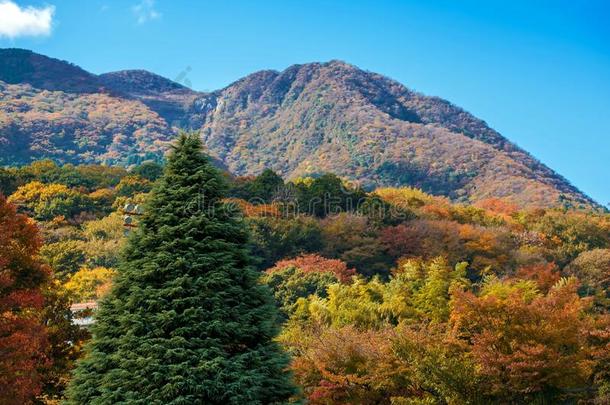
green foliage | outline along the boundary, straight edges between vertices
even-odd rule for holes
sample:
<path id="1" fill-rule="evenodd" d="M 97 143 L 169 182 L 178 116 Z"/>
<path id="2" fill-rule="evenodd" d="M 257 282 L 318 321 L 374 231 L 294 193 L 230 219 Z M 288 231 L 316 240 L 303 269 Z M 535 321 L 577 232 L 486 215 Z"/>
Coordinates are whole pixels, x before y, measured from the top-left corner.
<path id="1" fill-rule="evenodd" d="M 566 214 L 558 210 L 546 210 L 540 216 L 539 212 L 524 213 L 520 219 L 524 224 L 533 230 L 542 234 L 546 238 L 548 247 L 550 248 L 558 263 L 563 266 L 576 258 L 580 253 L 597 248 L 607 247 L 610 243 L 610 221 L 602 216 L 592 214 L 578 213 Z"/>
<path id="2" fill-rule="evenodd" d="M 464 262 L 457 264 L 453 270 L 444 259 L 436 259 L 426 264 L 419 261 L 409 261 L 403 265 L 401 270 L 413 285 L 413 304 L 416 310 L 424 319 L 428 319 L 434 322 L 446 322 L 449 317 L 450 310 L 449 305 L 451 290 L 468 287 L 469 283 L 466 278 L 466 269 L 468 264 Z"/>
<path id="3" fill-rule="evenodd" d="M 294 219 L 272 218 L 248 218 L 247 222 L 250 228 L 252 236 L 251 238 L 252 250 L 255 256 L 260 259 L 256 266 L 262 270 L 272 266 L 279 260 L 286 257 L 293 257 L 303 253 L 319 251 L 321 247 L 321 231 L 319 223 L 310 217 L 298 216 Z"/>
<path id="4" fill-rule="evenodd" d="M 588 300 L 577 297 L 575 279 L 562 279 L 547 293 L 540 293 L 534 281 L 487 277 L 480 286 L 472 286 L 465 280 L 466 264 L 458 264 L 453 270 L 441 258 L 428 262 L 411 260 L 402 264 L 389 281 L 357 279 L 350 285 L 333 284 L 328 287 L 326 299 L 316 295 L 300 298 L 280 338 L 294 356 L 293 370 L 309 402 L 315 404 L 374 403 L 378 404 L 441 403 L 469 404 L 494 403 L 569 403 L 596 398 L 604 403 L 609 355 L 607 350 L 609 318 L 588 311 Z"/>
<path id="5" fill-rule="evenodd" d="M 306 301 L 302 300 L 298 303 L 299 307 L 295 314 L 295 319 L 310 318 L 312 321 L 339 327 L 351 325 L 361 329 L 376 328 L 398 321 L 409 310 L 403 305 L 405 296 L 401 294 L 405 291 L 400 288 L 398 279 L 388 290 L 380 279 L 376 278 L 368 282 L 360 278 L 348 285 L 334 284 L 329 287 L 327 292 L 328 298 L 324 299 L 313 296 Z M 396 298 L 395 294 L 401 295 L 403 302 Z"/>
<path id="6" fill-rule="evenodd" d="M 76 361 L 82 354 L 82 345 L 91 336 L 88 332 L 73 323 L 73 315 L 70 309 L 71 299 L 70 294 L 59 282 L 55 281 L 46 286 L 44 291 L 45 299 L 45 305 L 42 316 L 48 331 L 49 351 L 49 356 L 52 360 L 51 366 L 44 374 L 44 383 L 41 398 L 50 403 L 63 399 L 65 389 L 70 379 L 70 375 Z"/>
<path id="7" fill-rule="evenodd" d="M 295 200 L 298 207 L 299 212 L 323 218 L 329 215 L 354 211 L 365 201 L 366 193 L 362 190 L 351 186 L 345 183 L 338 176 L 328 173 L 318 177 L 298 180 L 292 183 Z"/>
<path id="8" fill-rule="evenodd" d="M 270 203 L 281 194 L 284 188 L 284 179 L 271 169 L 265 169 L 261 174 L 253 178 L 249 177 L 243 178 L 238 178 L 231 182 L 231 186 L 228 193 L 230 196 L 242 199 L 252 203 L 256 202 L 261 203 Z"/>
<path id="9" fill-rule="evenodd" d="M 146 161 L 131 170 L 131 173 L 142 178 L 147 180 L 153 182 L 159 178 L 163 173 L 163 166 L 156 162 L 152 161 Z"/>
<path id="10" fill-rule="evenodd" d="M 38 181 L 47 184 L 55 183 L 60 184 L 73 188 L 83 188 L 89 190 L 107 187 L 113 187 L 117 185 L 122 177 L 127 176 L 127 171 L 123 168 L 98 165 L 80 165 L 76 166 L 71 164 L 57 165 L 54 161 L 47 159 L 35 161 L 27 165 L 12 170 L 13 174 L 20 183 L 25 183 L 33 181 Z"/>
<path id="11" fill-rule="evenodd" d="M 40 252 L 41 258 L 53 269 L 55 277 L 61 281 L 65 281 L 73 274 L 77 272 L 86 260 L 86 246 L 84 242 L 79 240 L 66 240 L 48 244 L 43 246 Z"/>
<path id="12" fill-rule="evenodd" d="M 277 302 L 283 316 L 287 318 L 294 312 L 296 303 L 299 298 L 307 298 L 312 295 L 324 298 L 327 294 L 327 289 L 330 285 L 338 282 L 338 278 L 334 274 L 326 272 L 305 272 L 295 266 L 290 266 L 283 269 L 264 274 L 260 282 L 267 285 L 273 291 L 276 302 Z"/>
<path id="13" fill-rule="evenodd" d="M 328 325 L 340 327 L 350 325 L 360 328 L 377 328 L 387 325 L 395 325 L 404 321 L 446 322 L 449 318 L 450 306 L 450 295 L 453 290 L 467 287 L 469 284 L 465 277 L 467 263 L 460 263 L 452 269 L 444 259 L 438 258 L 429 262 L 411 260 L 401 265 L 394 276 L 386 284 L 378 278 L 367 281 L 359 277 L 351 284 L 342 285 L 334 284 L 329 286 L 326 294 L 318 294 L 297 301 L 297 309 L 293 311 L 296 319 L 308 319 Z"/>
<path id="14" fill-rule="evenodd" d="M 20 180 L 16 173 L 14 169 L 6 169 L 0 166 L 0 193 L 6 197 L 12 194 L 17 189 L 20 184 Z"/>
<path id="15" fill-rule="evenodd" d="M 99 335 L 79 373 L 81 395 L 100 395 L 113 401 L 140 399 L 134 382 L 113 382 L 134 371 L 149 395 L 165 395 L 203 377 L 218 393 L 227 383 L 237 391 L 237 382 L 264 383 L 243 364 L 232 364 L 233 358 L 264 358 L 256 367 L 272 364 L 278 386 L 289 396 L 281 370 L 286 361 L 269 340 L 275 335 L 273 325 L 283 327 L 280 340 L 295 358 L 290 367 L 310 404 L 348 404 L 465 403 L 593 401 L 603 403 L 608 397 L 608 339 L 610 216 L 598 212 L 546 209 L 521 209 L 508 199 L 487 198 L 476 205 L 459 204 L 409 188 L 383 188 L 368 194 L 332 175 L 297 179 L 287 184 L 270 169 L 255 177 L 233 179 L 227 174 L 218 174 L 201 159 L 182 156 L 168 166 L 168 175 L 152 185 L 160 166 L 149 161 L 130 170 L 96 165 L 59 165 L 47 159 L 21 167 L 0 169 L 0 187 L 10 191 L 22 211 L 35 216 L 44 243 L 39 256 L 53 269 L 55 281 L 46 306 L 32 312 L 47 322 L 54 366 L 45 369 L 41 392 L 47 402 L 59 400 L 80 347 L 69 343 L 83 340 L 70 325 L 69 300 L 103 300 Z M 121 208 L 127 203 L 143 205 L 151 197 L 152 211 L 140 219 L 121 265 L 120 253 L 126 243 Z M 200 342 L 203 333 L 214 333 L 214 348 L 207 350 L 183 342 Z M 234 371 L 219 377 L 209 371 L 215 355 L 220 365 Z M 264 271 L 258 288 L 248 264 Z M 281 317 L 274 320 L 271 296 L 280 308 Z M 204 365 L 196 374 L 184 375 L 180 370 L 197 369 L 200 358 Z M 230 195 L 249 200 L 223 199 L 226 179 Z M 320 206 L 309 211 L 310 199 L 323 202 Z M 256 257 L 251 260 L 243 248 L 248 244 Z M 98 377 L 96 365 L 106 366 Z"/>
<path id="16" fill-rule="evenodd" d="M 251 269 L 247 244 L 248 236 L 242 224 L 222 202 L 223 188 L 221 177 L 201 152 L 201 143 L 196 135 L 181 135 L 167 163 L 164 174 L 153 190 L 138 228 L 130 238 L 111 291 L 101 302 L 86 357 L 80 361 L 70 386 L 68 403 L 113 403 L 122 402 L 145 403 L 268 404 L 286 402 L 295 392 L 285 369 L 288 362 L 273 339 L 276 333 L 275 317 L 276 311 L 267 288 L 257 282 L 257 273 Z"/>

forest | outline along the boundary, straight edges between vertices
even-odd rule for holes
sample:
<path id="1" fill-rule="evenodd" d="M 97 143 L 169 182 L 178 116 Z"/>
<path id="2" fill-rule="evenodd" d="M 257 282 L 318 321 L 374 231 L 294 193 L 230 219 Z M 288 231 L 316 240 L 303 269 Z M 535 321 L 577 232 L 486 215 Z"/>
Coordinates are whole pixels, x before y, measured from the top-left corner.
<path id="1" fill-rule="evenodd" d="M 544 208 L 518 205 L 509 198 L 487 198 L 473 205 L 461 204 L 408 187 L 365 189 L 332 173 L 287 180 L 268 169 L 257 176 L 237 177 L 213 167 L 195 136 L 182 135 L 165 164 L 149 161 L 130 167 L 58 164 L 48 159 L 0 170 L 0 404 L 53 403 L 232 403 L 387 404 L 605 404 L 610 403 L 610 213 L 567 206 Z M 79 314 L 70 310 L 72 304 L 96 301 L 100 308 L 93 313 Z M 76 317 L 94 315 L 92 327 L 79 326 Z M 125 206 L 142 207 L 141 215 L 125 214 Z"/>

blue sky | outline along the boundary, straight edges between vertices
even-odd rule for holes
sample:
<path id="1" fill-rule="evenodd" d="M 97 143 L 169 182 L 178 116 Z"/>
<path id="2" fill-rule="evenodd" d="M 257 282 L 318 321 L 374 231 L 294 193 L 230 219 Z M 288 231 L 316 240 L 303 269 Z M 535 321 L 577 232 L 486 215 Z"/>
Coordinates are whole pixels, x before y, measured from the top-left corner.
<path id="1" fill-rule="evenodd" d="M 75 63 L 94 73 L 141 67 L 172 79 L 185 76 L 196 90 L 217 89 L 260 69 L 283 69 L 292 64 L 339 59 L 391 77 L 420 92 L 445 98 L 469 111 L 547 164 L 602 204 L 610 203 L 610 2 L 593 0 L 571 1 L 469 1 L 357 1 L 240 1 L 128 0 L 114 1 L 92 0 L 0 0 L 0 9 L 10 1 L 24 10 L 46 10 L 52 15 L 49 27 L 44 15 L 37 15 L 42 25 L 19 32 L 0 27 L 0 46 L 26 48 Z"/>

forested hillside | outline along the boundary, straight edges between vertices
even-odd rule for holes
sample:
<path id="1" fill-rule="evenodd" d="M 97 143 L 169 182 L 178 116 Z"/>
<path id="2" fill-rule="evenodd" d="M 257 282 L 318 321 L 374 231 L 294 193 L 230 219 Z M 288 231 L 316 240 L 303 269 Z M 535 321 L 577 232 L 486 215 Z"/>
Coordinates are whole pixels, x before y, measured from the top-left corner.
<path id="1" fill-rule="evenodd" d="M 47 159 L 17 168 L 0 169 L 0 209 L 0 307 L 16 321 L 0 325 L 0 347 L 13 354 L 0 358 L 0 387 L 11 403 L 25 403 L 35 397 L 49 401 L 62 398 L 89 332 L 70 324 L 69 304 L 122 295 L 122 299 L 106 307 L 99 316 L 118 316 L 111 305 L 131 305 L 145 324 L 103 321 L 100 330 L 111 340 L 113 327 L 133 328 L 117 335 L 123 356 L 107 358 L 99 354 L 111 347 L 98 345 L 95 360 L 83 366 L 73 388 L 72 400 L 93 395 L 119 395 L 151 379 L 145 372 L 107 379 L 89 377 L 114 361 L 125 369 L 135 370 L 130 356 L 168 356 L 164 362 L 191 361 L 197 343 L 179 339 L 197 328 L 185 320 L 200 317 L 195 301 L 210 303 L 225 299 L 212 289 L 196 299 L 187 294 L 202 294 L 189 283 L 202 283 L 197 274 L 244 264 L 240 243 L 246 244 L 262 283 L 269 288 L 278 312 L 279 344 L 290 357 L 290 367 L 297 394 L 285 385 L 281 394 L 313 404 L 500 403 L 607 403 L 610 399 L 610 306 L 610 216 L 606 213 L 558 208 L 520 208 L 508 199 L 483 199 L 474 204 L 458 204 L 410 187 L 385 187 L 367 191 L 332 174 L 287 180 L 267 169 L 258 176 L 234 177 L 228 173 L 185 176 L 202 159 L 181 159 L 182 170 L 166 169 L 151 161 L 130 168 L 93 165 L 57 165 Z M 122 210 L 127 203 L 154 210 L 155 215 L 133 216 L 137 236 L 126 237 Z M 154 396 L 190 395 L 186 385 L 173 385 L 169 379 L 163 391 L 156 384 L 140 385 Z M 212 322 L 195 335 L 211 333 L 218 338 L 243 331 L 229 331 Z M 243 344 L 218 347 L 231 355 L 257 347 L 246 339 Z M 210 374 L 210 390 L 220 377 L 232 381 L 240 376 Z M 223 200 L 194 198 L 200 188 Z M 155 344 L 170 345 L 172 350 L 154 351 Z M 184 258 L 165 259 L 183 248 Z M 223 308 L 215 307 L 214 316 L 228 316 Z M 174 335 L 155 341 L 166 328 Z M 157 262 L 155 266 L 144 265 L 146 256 Z M 156 337 L 144 345 L 138 336 Z M 223 235 L 207 240 L 206 231 Z M 240 382 L 255 388 L 257 379 Z M 164 294 L 178 300 L 170 306 Z M 189 247 L 201 240 L 209 241 L 196 248 Z M 151 360 L 145 367 L 163 367 Z M 192 198 L 167 198 L 188 193 Z M 220 277 L 205 282 L 225 283 Z M 231 309 L 236 299 L 226 298 Z M 154 374 L 160 382 L 166 374 Z"/>
<path id="2" fill-rule="evenodd" d="M 161 160 L 178 127 L 198 130 L 210 154 L 235 175 L 257 175 L 269 167 L 288 179 L 331 172 L 358 182 L 368 190 L 383 186 L 413 186 L 435 195 L 442 195 L 459 202 L 476 202 L 492 197 L 508 198 L 521 206 L 560 206 L 589 207 L 597 205 L 559 175 L 470 114 L 444 100 L 419 94 L 392 80 L 339 61 L 295 65 L 281 72 L 265 71 L 252 74 L 220 90 L 209 93 L 197 92 L 146 71 L 122 71 L 95 76 L 70 64 L 22 50 L 0 50 L 0 163 L 5 165 L 26 163 L 43 158 L 51 158 L 60 163 L 103 163 L 129 166 L 149 159 Z"/>

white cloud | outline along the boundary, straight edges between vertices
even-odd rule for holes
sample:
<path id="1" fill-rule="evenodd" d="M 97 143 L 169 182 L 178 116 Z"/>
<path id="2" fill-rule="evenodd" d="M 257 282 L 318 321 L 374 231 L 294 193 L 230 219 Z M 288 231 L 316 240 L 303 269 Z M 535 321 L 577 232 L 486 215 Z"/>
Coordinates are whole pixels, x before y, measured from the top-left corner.
<path id="1" fill-rule="evenodd" d="M 55 10 L 54 6 L 48 6 L 37 8 L 29 6 L 22 8 L 14 2 L 9 0 L 0 0 L 0 37 L 16 38 L 22 36 L 48 36 L 51 32 L 53 15 Z"/>
<path id="2" fill-rule="evenodd" d="M 143 24 L 151 20 L 157 19 L 161 17 L 161 13 L 155 10 L 155 0 L 142 0 L 140 3 L 132 7 L 132 11 L 136 17 L 138 24 Z"/>

